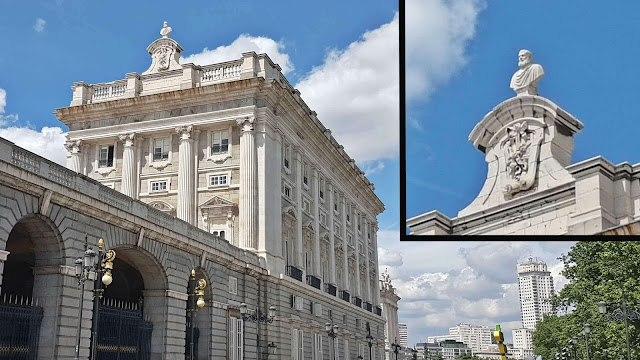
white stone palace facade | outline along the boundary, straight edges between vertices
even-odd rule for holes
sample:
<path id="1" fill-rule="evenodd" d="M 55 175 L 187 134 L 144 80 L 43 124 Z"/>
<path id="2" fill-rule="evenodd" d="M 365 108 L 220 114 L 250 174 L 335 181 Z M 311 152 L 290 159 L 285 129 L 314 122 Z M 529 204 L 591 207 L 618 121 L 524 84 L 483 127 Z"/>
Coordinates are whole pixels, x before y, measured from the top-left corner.
<path id="1" fill-rule="evenodd" d="M 143 74 L 127 73 L 125 79 L 100 84 L 74 83 L 71 106 L 55 110 L 57 118 L 68 126 L 68 170 L 5 141 L 0 141 L 0 219 L 0 267 L 3 292 L 41 300 L 38 309 L 44 307 L 40 343 L 37 349 L 39 359 L 73 359 L 80 295 L 84 297 L 80 337 L 80 358 L 87 359 L 95 337 L 100 351 L 146 352 L 153 359 L 185 359 L 193 334 L 194 359 L 252 359 L 382 359 L 385 346 L 377 257 L 377 215 L 385 209 L 373 186 L 306 104 L 266 54 L 244 53 L 236 60 L 210 65 L 179 64 L 181 46 L 170 37 L 171 29 L 165 22 L 160 38 L 147 47 L 153 64 Z M 113 339 L 104 333 L 110 326 L 101 326 L 96 338 L 92 333 L 92 281 L 82 294 L 75 278 L 74 260 L 82 254 L 85 235 L 94 251 L 99 238 L 104 238 L 106 248 L 116 250 L 112 282 L 105 291 L 101 309 L 140 316 L 140 329 L 150 330 L 150 346 L 105 344 Z M 187 284 L 192 269 L 209 284 L 204 293 L 205 307 L 194 313 L 198 334 L 188 332 L 189 300 Z M 250 315 L 266 315 L 272 305 L 276 313 L 272 322 L 258 322 L 240 313 L 245 302 Z M 337 337 L 330 338 L 324 324 L 336 325 Z M 136 338 L 122 330 L 118 340 Z"/>
<path id="2" fill-rule="evenodd" d="M 596 234 L 616 227 L 618 233 L 633 232 L 632 227 L 622 228 L 627 224 L 635 223 L 640 216 L 640 164 L 632 165 L 626 162 L 615 165 L 599 156 L 576 163 L 571 162 L 575 136 L 584 126 L 578 119 L 547 98 L 538 95 L 537 82 L 544 74 L 542 66 L 532 63 L 532 54 L 524 49 L 518 54 L 520 69 L 514 75 L 510 83 L 516 95 L 493 108 L 470 132 L 469 141 L 484 154 L 488 166 L 487 175 L 480 193 L 468 206 L 458 212 L 457 217 L 451 218 L 435 210 L 410 218 L 405 222 L 413 235 L 525 235 Z"/>
<path id="3" fill-rule="evenodd" d="M 386 322 L 384 330 L 385 338 L 385 359 L 389 360 L 394 358 L 394 350 L 391 344 L 400 344 L 399 342 L 401 337 L 398 319 L 398 302 L 401 298 L 397 295 L 395 287 L 392 285 L 390 275 L 386 271 L 382 275 L 380 282 L 381 291 L 380 289 L 382 312 L 384 319 L 385 317 Z"/>

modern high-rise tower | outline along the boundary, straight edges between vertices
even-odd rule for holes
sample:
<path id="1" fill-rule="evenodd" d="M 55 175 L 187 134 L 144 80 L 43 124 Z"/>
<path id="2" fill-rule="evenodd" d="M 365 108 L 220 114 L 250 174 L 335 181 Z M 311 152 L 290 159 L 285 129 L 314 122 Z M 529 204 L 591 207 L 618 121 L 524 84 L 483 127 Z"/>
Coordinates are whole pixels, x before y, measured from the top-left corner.
<path id="1" fill-rule="evenodd" d="M 543 319 L 545 315 L 551 313 L 551 305 L 549 301 L 553 293 L 554 289 L 553 279 L 550 272 L 547 267 L 546 263 L 534 259 L 530 257 L 527 262 L 517 264 L 519 294 L 521 311 L 522 328 L 513 330 L 513 334 L 514 348 L 530 350 L 533 349 L 532 340 L 532 334 L 535 329 L 537 323 Z"/>
<path id="2" fill-rule="evenodd" d="M 403 347 L 404 348 L 408 347 L 408 331 L 407 324 L 403 324 L 399 323 L 398 325 L 399 337 L 399 345 Z"/>

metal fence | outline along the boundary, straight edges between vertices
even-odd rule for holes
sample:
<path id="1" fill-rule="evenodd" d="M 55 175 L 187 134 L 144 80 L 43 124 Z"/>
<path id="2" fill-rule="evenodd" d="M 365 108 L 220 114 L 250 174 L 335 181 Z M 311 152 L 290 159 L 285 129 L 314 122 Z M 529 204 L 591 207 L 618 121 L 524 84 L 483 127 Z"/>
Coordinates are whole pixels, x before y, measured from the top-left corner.
<path id="1" fill-rule="evenodd" d="M 37 359 L 39 333 L 41 324 L 43 317 L 43 308 L 34 303 L 33 299 L 13 297 L 9 296 L 8 300 L 6 297 L 0 301 L 0 359 L 26 360 Z"/>
<path id="2" fill-rule="evenodd" d="M 122 302 L 119 303 L 115 302 L 108 306 L 102 303 L 99 309 L 100 313 L 99 318 L 99 327 L 96 346 L 96 360 L 148 360 L 150 357 L 150 351 L 152 328 L 152 323 L 148 321 L 143 320 L 142 313 L 135 305 Z"/>

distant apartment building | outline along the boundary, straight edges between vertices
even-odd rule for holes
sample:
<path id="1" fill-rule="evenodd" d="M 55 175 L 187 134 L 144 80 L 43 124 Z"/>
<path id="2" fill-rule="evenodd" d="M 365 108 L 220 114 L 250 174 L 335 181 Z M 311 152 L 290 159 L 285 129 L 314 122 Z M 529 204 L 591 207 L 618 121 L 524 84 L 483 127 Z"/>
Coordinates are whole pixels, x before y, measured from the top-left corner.
<path id="1" fill-rule="evenodd" d="M 432 360 L 438 359 L 449 360 L 453 360 L 465 354 L 473 355 L 472 350 L 465 344 L 461 342 L 453 340 L 445 340 L 438 342 L 417 343 L 415 348 L 417 351 L 418 358 Z"/>
<path id="2" fill-rule="evenodd" d="M 406 324 L 398 324 L 399 338 L 399 345 L 403 347 L 403 348 L 407 348 L 408 346 L 408 329 Z"/>
<path id="3" fill-rule="evenodd" d="M 461 342 L 465 344 L 474 351 L 482 351 L 487 349 L 492 343 L 492 335 L 491 330 L 486 326 L 478 326 L 465 323 L 461 323 L 451 328 L 450 327 L 448 335 L 432 336 L 428 337 L 428 343 L 433 343 L 451 340 Z"/>

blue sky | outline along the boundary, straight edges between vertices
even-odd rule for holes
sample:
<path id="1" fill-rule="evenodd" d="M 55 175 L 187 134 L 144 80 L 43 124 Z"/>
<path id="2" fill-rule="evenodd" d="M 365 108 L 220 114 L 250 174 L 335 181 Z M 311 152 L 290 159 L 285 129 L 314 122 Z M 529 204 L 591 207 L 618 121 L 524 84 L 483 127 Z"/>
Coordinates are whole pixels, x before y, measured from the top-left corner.
<path id="1" fill-rule="evenodd" d="M 437 49 L 458 46 L 442 62 L 450 65 L 444 67 L 446 76 L 427 71 L 427 78 L 435 79 L 427 97 L 414 97 L 407 107 L 407 134 L 406 138 L 407 160 L 407 218 L 435 209 L 451 217 L 471 202 L 479 192 L 486 177 L 487 166 L 482 153 L 474 148 L 466 138 L 477 122 L 497 104 L 516 94 L 509 88 L 510 78 L 517 69 L 517 52 L 524 48 L 532 50 L 534 62 L 544 66 L 545 76 L 539 83 L 539 93 L 557 104 L 582 121 L 586 127 L 575 138 L 573 163 L 600 155 L 615 164 L 626 161 L 633 163 L 640 162 L 640 153 L 634 146 L 640 126 L 640 110 L 637 106 L 639 90 L 638 60 L 640 49 L 637 45 L 640 34 L 640 3 L 628 2 L 616 6 L 600 1 L 498 1 L 448 0 L 447 15 L 440 30 L 420 35 L 425 47 Z M 464 18 L 474 26 L 473 31 L 461 32 L 457 21 Z M 476 7 L 472 13 L 461 11 L 462 4 Z M 427 0 L 427 3 L 444 3 L 443 1 Z M 416 35 L 407 32 L 407 40 Z M 407 77 L 412 76 L 407 68 Z"/>
<path id="2" fill-rule="evenodd" d="M 91 2 L 72 0 L 48 0 L 44 1 L 0 1 L 0 99 L 0 135 L 55 161 L 64 162 L 63 135 L 68 129 L 52 115 L 54 109 L 68 106 L 72 97 L 71 84 L 77 81 L 94 83 L 123 79 L 126 72 L 144 72 L 151 62 L 146 47 L 158 37 L 164 20 L 174 29 L 171 35 L 184 48 L 183 57 L 194 55 L 201 61 L 231 57 L 220 61 L 239 58 L 244 51 L 266 52 L 285 69 L 289 82 L 301 90 L 303 98 L 358 164 L 376 186 L 376 192 L 388 209 L 378 218 L 382 236 L 397 236 L 399 223 L 398 160 L 398 40 L 397 1 L 330 1 L 316 2 L 282 1 L 268 3 L 253 1 L 193 1 L 186 5 L 171 1 L 125 1 Z M 394 136 L 387 136 L 382 146 L 372 141 L 361 143 L 363 137 L 376 136 L 375 129 L 394 130 Z M 376 73 L 380 78 L 372 85 L 368 73 Z M 353 98 L 343 96 L 347 89 Z"/>

